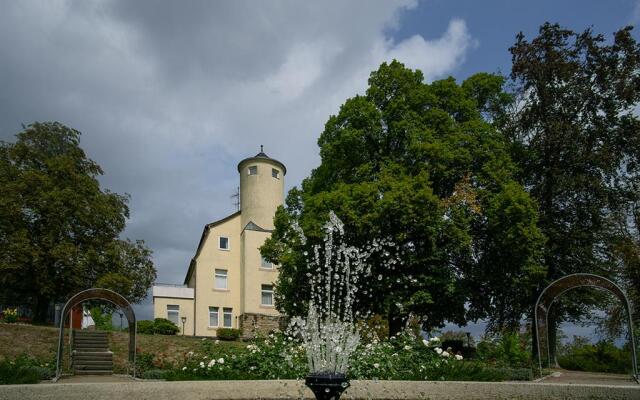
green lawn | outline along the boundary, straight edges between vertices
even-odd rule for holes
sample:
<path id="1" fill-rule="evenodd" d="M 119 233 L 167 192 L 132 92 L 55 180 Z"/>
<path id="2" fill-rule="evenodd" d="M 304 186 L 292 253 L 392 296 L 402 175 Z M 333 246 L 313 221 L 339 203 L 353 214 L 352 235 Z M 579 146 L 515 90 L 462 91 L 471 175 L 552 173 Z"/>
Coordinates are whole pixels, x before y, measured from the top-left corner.
<path id="1" fill-rule="evenodd" d="M 0 360 L 7 359 L 12 359 L 22 354 L 27 354 L 44 362 L 55 362 L 56 349 L 59 331 L 56 327 L 0 323 Z M 197 338 L 186 336 L 170 336 L 137 334 L 137 345 L 138 353 L 148 353 L 156 355 L 162 355 L 162 358 L 168 361 L 174 361 L 178 359 L 182 359 L 184 354 L 192 350 L 199 348 L 202 338 Z M 110 340 L 110 348 L 114 353 L 114 372 L 119 373 L 126 372 L 129 334 L 125 332 L 109 332 Z M 233 347 L 242 346 L 241 342 L 220 342 L 219 346 L 226 346 Z M 68 335 L 66 335 L 65 346 L 68 346 Z"/>

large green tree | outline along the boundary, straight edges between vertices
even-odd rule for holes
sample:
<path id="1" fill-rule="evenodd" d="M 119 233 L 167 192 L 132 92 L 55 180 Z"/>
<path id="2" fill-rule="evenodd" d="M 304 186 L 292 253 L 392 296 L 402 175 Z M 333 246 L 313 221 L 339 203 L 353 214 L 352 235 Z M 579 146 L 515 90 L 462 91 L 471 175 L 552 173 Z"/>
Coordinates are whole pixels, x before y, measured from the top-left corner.
<path id="1" fill-rule="evenodd" d="M 142 241 L 119 240 L 129 214 L 128 197 L 101 189 L 97 177 L 103 173 L 98 164 L 87 157 L 79 145 L 80 133 L 59 123 L 33 123 L 17 134 L 16 143 L 0 142 L 0 269 L 0 304 L 31 304 L 36 320 L 44 320 L 50 302 L 63 300 L 76 291 L 98 285 L 115 289 L 134 302 L 140 301 L 155 279 L 156 272 L 151 259 L 151 252 Z"/>
<path id="2" fill-rule="evenodd" d="M 611 41 L 589 30 L 578 33 L 547 22 L 540 28 L 538 36 L 529 41 L 521 32 L 511 50 L 513 61 L 511 78 L 515 88 L 515 101 L 509 112 L 498 112 L 497 125 L 509 141 L 511 154 L 519 166 L 519 179 L 539 205 L 539 226 L 548 239 L 544 254 L 544 263 L 548 272 L 545 283 L 571 273 L 590 272 L 610 277 L 628 287 L 630 282 L 638 283 L 638 236 L 637 232 L 640 166 L 640 122 L 634 112 L 640 98 L 640 48 L 632 36 L 630 27 L 618 30 Z M 565 303 L 550 320 L 550 334 L 554 334 L 556 321 L 580 317 L 597 299 L 590 294 L 579 296 L 580 302 Z"/>
<path id="3" fill-rule="evenodd" d="M 319 139 L 321 163 L 301 185 L 289 193 L 285 206 L 276 212 L 274 233 L 262 248 L 263 256 L 281 265 L 276 291 L 277 307 L 291 316 L 302 313 L 308 294 L 308 271 L 303 253 L 318 242 L 329 210 L 333 210 L 344 222 L 349 242 L 363 246 L 373 237 L 390 238 L 399 246 L 407 249 L 399 266 L 392 270 L 377 264 L 360 294 L 360 308 L 388 316 L 391 333 L 397 331 L 410 314 L 420 317 L 425 328 L 440 327 L 446 320 L 464 325 L 469 319 L 488 318 L 494 328 L 517 325 L 523 312 L 528 311 L 531 292 L 544 274 L 541 253 L 544 238 L 537 226 L 536 205 L 514 177 L 516 168 L 510 159 L 504 138 L 492 126 L 489 120 L 510 97 L 500 91 L 504 80 L 498 76 L 480 73 L 460 85 L 452 78 L 426 83 L 420 71 L 406 68 L 398 61 L 383 65 L 371 74 L 366 95 L 347 99 L 338 114 L 329 118 Z M 299 243 L 292 229 L 293 221 L 298 222 L 309 238 L 306 244 Z"/>

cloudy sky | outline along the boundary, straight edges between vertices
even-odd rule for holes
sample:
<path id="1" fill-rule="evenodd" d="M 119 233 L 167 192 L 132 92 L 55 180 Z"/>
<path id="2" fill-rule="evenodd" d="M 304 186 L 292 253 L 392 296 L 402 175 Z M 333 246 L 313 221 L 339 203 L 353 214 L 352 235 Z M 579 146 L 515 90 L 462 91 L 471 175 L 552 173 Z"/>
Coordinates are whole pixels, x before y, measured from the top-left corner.
<path id="1" fill-rule="evenodd" d="M 368 74 L 382 62 L 397 59 L 411 67 L 421 69 L 429 81 L 451 75 L 461 80 L 478 71 L 509 73 L 510 57 L 507 50 L 519 30 L 531 37 L 543 21 L 558 22 L 577 31 L 592 25 L 595 31 L 607 34 L 640 19 L 640 6 L 633 0 L 519 2 L 508 0 L 478 2 L 473 0 L 317 1 L 49 1 L 0 0 L 0 139 L 11 141 L 24 123 L 57 120 L 83 132 L 81 147 L 104 168 L 103 186 L 117 192 L 131 194 L 131 218 L 124 236 L 144 240 L 153 249 L 159 282 L 181 284 L 205 224 L 235 211 L 230 197 L 238 184 L 236 162 L 257 152 L 262 143 L 267 154 L 287 164 L 286 188 L 297 185 L 319 162 L 316 141 L 328 116 L 335 113 L 346 98 L 365 91 Z M 142 319 L 151 317 L 149 304 L 139 307 Z"/>

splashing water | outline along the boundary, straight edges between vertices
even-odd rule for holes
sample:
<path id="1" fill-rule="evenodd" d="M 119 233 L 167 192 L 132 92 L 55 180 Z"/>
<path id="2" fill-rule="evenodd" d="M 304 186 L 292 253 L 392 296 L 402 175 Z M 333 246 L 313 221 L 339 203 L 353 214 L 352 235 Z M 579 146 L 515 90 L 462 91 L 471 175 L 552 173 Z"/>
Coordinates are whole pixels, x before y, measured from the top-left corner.
<path id="1" fill-rule="evenodd" d="M 357 294 L 364 279 L 370 276 L 372 267 L 369 261 L 374 255 L 384 260 L 388 259 L 387 265 L 392 269 L 398 259 L 392 256 L 396 248 L 390 240 L 374 239 L 361 249 L 346 244 L 344 238 L 344 225 L 334 213 L 330 212 L 328 221 L 324 226 L 325 235 L 323 245 L 313 246 L 313 257 L 307 261 L 311 271 L 316 273 L 306 274 L 310 278 L 311 298 L 306 318 L 297 317 L 292 319 L 290 327 L 292 334 L 301 336 L 305 344 L 309 367 L 311 373 L 336 374 L 346 374 L 350 357 L 360 343 L 360 334 L 355 324 L 355 316 L 363 317 L 367 314 L 354 313 L 354 307 L 357 302 Z M 307 242 L 302 229 L 294 223 L 294 230 L 300 237 L 302 243 Z"/>

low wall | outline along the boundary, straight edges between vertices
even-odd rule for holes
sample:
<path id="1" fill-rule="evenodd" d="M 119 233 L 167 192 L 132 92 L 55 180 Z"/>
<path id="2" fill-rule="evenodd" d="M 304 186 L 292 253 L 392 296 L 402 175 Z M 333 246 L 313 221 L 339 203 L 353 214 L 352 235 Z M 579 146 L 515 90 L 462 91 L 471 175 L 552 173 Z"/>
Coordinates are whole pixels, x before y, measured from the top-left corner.
<path id="1" fill-rule="evenodd" d="M 76 400 L 84 399 L 101 400 L 126 399 L 172 400 L 237 399 L 312 399 L 312 393 L 304 386 L 304 382 L 293 380 L 280 381 L 185 381 L 177 382 L 143 381 L 108 383 L 64 383 L 29 385 L 14 385 L 0 386 L 0 400 L 51 400 L 55 399 Z M 441 382 L 382 381 L 353 381 L 351 387 L 343 394 L 342 399 L 427 399 L 435 400 L 456 399 L 577 399 L 640 399 L 640 385 L 619 386 L 595 385 L 521 383 Z"/>
<path id="2" fill-rule="evenodd" d="M 242 337 L 248 339 L 254 338 L 257 334 L 265 335 L 279 330 L 282 331 L 286 328 L 287 319 L 283 316 L 273 316 L 261 314 L 245 313 L 240 316 L 239 321 L 239 327 Z"/>

